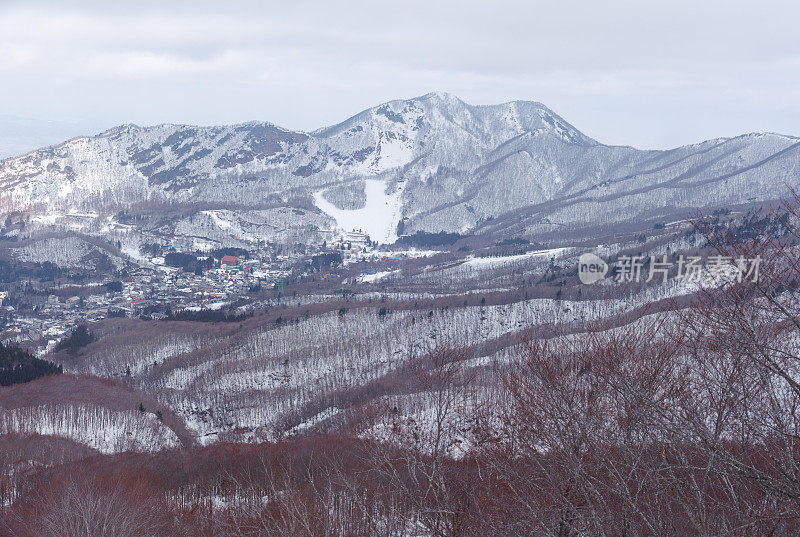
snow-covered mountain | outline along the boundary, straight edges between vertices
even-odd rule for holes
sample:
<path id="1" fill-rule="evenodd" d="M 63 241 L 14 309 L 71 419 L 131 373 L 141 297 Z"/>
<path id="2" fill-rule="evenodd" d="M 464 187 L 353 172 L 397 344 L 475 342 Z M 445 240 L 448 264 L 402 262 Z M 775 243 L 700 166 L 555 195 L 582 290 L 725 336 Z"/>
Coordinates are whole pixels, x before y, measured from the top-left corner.
<path id="1" fill-rule="evenodd" d="M 45 225 L 57 224 L 60 216 L 79 213 L 102 220 L 123 211 L 180 208 L 180 215 L 171 221 L 170 233 L 188 236 L 225 236 L 274 239 L 290 223 L 297 228 L 361 227 L 382 243 L 414 230 L 473 232 L 510 229 L 522 233 L 639 219 L 678 209 L 736 204 L 758 195 L 759 200 L 783 196 L 787 186 L 800 187 L 800 138 L 771 134 L 753 134 L 709 141 L 666 151 L 641 151 L 630 147 L 606 146 L 586 136 L 541 103 L 517 101 L 498 105 L 472 106 L 446 93 L 433 93 L 413 99 L 393 101 L 371 108 L 339 124 L 308 133 L 290 131 L 265 122 L 218 127 L 163 125 L 152 127 L 122 126 L 92 137 L 78 138 L 0 162 L 0 215 L 18 211 Z M 231 213 L 253 225 L 232 222 Z"/>

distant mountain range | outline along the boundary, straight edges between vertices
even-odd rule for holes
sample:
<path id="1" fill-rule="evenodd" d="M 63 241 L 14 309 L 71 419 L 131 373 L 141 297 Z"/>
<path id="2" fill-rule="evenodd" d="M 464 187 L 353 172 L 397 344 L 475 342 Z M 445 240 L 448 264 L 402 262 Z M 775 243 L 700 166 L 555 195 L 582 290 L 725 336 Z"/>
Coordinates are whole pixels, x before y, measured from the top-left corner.
<path id="1" fill-rule="evenodd" d="M 0 159 L 16 156 L 41 147 L 59 143 L 76 136 L 97 132 L 100 128 L 96 123 L 84 120 L 45 120 L 14 115 L 0 114 Z"/>
<path id="2" fill-rule="evenodd" d="M 213 233 L 270 239 L 279 227 L 272 220 L 273 211 L 293 210 L 292 225 L 310 230 L 361 227 L 382 243 L 417 230 L 469 233 L 500 232 L 523 234 L 611 223 L 634 222 L 691 209 L 741 204 L 756 196 L 759 201 L 785 196 L 788 186 L 800 187 L 800 137 L 761 133 L 714 140 L 664 151 L 605 145 L 586 136 L 541 103 L 522 101 L 474 107 L 447 93 L 431 93 L 418 98 L 392 101 L 369 109 L 338 124 L 311 132 L 297 132 L 260 122 L 214 127 L 163 125 L 151 127 L 124 125 L 91 137 L 83 137 L 0 161 L 0 214 L 22 213 L 45 225 L 57 225 L 59 216 L 77 213 L 106 218 L 122 211 L 154 215 L 153 207 L 178 214 L 169 227 L 175 235 L 197 236 L 199 228 L 217 228 Z M 232 224 L 230 213 L 251 215 Z"/>

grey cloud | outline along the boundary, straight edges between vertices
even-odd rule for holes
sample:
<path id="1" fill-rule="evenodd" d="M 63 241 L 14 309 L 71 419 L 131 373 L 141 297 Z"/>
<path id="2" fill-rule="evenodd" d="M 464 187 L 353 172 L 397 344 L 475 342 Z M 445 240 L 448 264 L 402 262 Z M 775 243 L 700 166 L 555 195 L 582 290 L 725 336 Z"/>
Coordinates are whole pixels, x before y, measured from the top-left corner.
<path id="1" fill-rule="evenodd" d="M 800 7 L 790 2 L 651 2 L 522 2 L 341 2 L 171 2 L 167 7 L 156 1 L 63 3 L 33 0 L 5 3 L 0 8 L 0 77 L 13 83 L 0 85 L 0 113 L 58 120 L 78 118 L 87 124 L 184 122 L 206 124 L 265 119 L 293 128 L 310 129 L 335 122 L 377 102 L 440 90 L 451 91 L 469 102 L 484 103 L 521 99 L 541 100 L 594 138 L 605 142 L 647 147 L 666 147 L 761 129 L 800 135 L 800 44 L 794 27 Z"/>

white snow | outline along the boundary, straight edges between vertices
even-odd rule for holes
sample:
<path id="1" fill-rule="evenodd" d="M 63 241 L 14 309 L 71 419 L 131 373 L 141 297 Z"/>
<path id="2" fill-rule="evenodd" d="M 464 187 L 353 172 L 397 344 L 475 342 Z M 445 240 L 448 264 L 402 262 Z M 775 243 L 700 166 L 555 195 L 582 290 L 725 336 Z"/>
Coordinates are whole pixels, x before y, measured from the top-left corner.
<path id="1" fill-rule="evenodd" d="M 401 215 L 400 211 L 402 204 L 401 198 L 404 184 L 391 194 L 386 194 L 384 181 L 375 179 L 365 180 L 366 205 L 362 209 L 346 210 L 338 208 L 323 197 L 323 191 L 314 192 L 314 198 L 316 206 L 336 220 L 337 227 L 343 231 L 362 230 L 373 240 L 383 243 L 392 243 L 397 239 L 396 230 Z"/>
<path id="2" fill-rule="evenodd" d="M 180 444 L 178 437 L 172 430 L 165 426 L 151 414 L 142 413 L 137 410 L 125 411 L 112 411 L 102 406 L 86 404 L 88 405 L 47 405 L 0 410 L 0 435 L 15 432 L 27 434 L 33 433 L 68 438 L 107 454 L 128 451 L 145 451 L 173 447 Z"/>
<path id="3" fill-rule="evenodd" d="M 210 302 L 202 306 L 187 306 L 185 309 L 189 311 L 218 310 L 222 310 L 221 309 L 230 305 L 231 303 L 228 301 L 219 301 L 215 302 Z"/>
<path id="4" fill-rule="evenodd" d="M 379 147 L 380 155 L 372 168 L 374 172 L 378 173 L 383 171 L 401 166 L 408 163 L 413 157 L 413 146 L 409 143 L 405 143 L 397 138 L 392 140 L 386 140 L 381 142 Z"/>
<path id="5" fill-rule="evenodd" d="M 221 218 L 219 213 L 222 211 L 212 210 L 208 210 L 206 211 L 202 211 L 202 213 L 210 216 L 214 222 L 217 227 L 221 229 L 229 229 L 232 227 L 232 223 Z"/>
<path id="6" fill-rule="evenodd" d="M 90 251 L 89 245 L 78 237 L 70 237 L 58 238 L 54 237 L 41 240 L 20 248 L 14 250 L 14 255 L 22 261 L 31 262 L 43 262 L 48 261 L 60 266 L 67 266 L 72 267 L 82 265 L 83 259 Z"/>
<path id="7" fill-rule="evenodd" d="M 382 279 L 392 274 L 400 273 L 400 270 L 396 270 L 392 271 L 386 271 L 378 272 L 374 274 L 368 274 L 361 277 L 358 279 L 362 282 L 369 283 L 373 283 Z"/>
<path id="8" fill-rule="evenodd" d="M 488 267 L 521 261 L 530 258 L 544 256 L 552 256 L 557 255 L 567 249 L 565 248 L 556 248 L 552 249 L 528 252 L 523 254 L 501 257 L 472 257 L 465 261 L 463 265 L 473 266 Z"/>
<path id="9" fill-rule="evenodd" d="M 33 221 L 51 225 L 56 223 L 55 222 L 59 219 L 63 217 L 63 214 L 55 213 L 48 213 L 50 214 L 38 215 L 32 218 Z"/>
<path id="10" fill-rule="evenodd" d="M 131 244 L 126 244 L 122 246 L 121 252 L 126 255 L 135 262 L 148 264 L 150 261 L 145 256 L 141 254 L 137 245 Z M 162 265 L 163 263 L 163 257 L 162 259 Z"/>

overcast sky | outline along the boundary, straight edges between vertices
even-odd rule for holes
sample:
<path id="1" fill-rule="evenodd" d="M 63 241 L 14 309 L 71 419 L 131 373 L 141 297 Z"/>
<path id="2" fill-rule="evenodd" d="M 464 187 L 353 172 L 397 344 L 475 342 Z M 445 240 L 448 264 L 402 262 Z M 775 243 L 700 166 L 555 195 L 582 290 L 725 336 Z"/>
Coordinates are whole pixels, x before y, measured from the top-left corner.
<path id="1" fill-rule="evenodd" d="M 541 101 L 589 136 L 606 143 L 659 149 L 757 130 L 800 135 L 800 2 L 640 1 L 405 1 L 401 2 L 357 1 L 171 2 L 140 0 L 66 2 L 0 0 L 0 152 L 68 135 L 90 133 L 121 123 L 155 124 L 164 123 L 221 124 L 264 119 L 292 129 L 309 130 L 341 121 L 361 110 L 387 100 L 417 96 L 434 90 L 451 92 L 473 105 L 519 100 Z"/>

